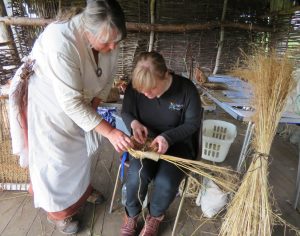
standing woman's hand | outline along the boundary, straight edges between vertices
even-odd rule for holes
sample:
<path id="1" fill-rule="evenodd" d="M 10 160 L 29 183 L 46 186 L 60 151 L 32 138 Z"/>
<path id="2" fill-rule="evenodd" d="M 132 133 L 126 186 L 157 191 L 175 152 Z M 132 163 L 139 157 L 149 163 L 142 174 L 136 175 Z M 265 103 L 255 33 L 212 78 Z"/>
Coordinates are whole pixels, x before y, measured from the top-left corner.
<path id="1" fill-rule="evenodd" d="M 128 148 L 132 148 L 134 147 L 132 142 L 131 140 L 126 134 L 119 130 L 114 128 L 114 129 L 111 130 L 107 136 L 107 137 L 116 150 L 118 152 L 122 152 L 127 151 Z"/>
<path id="2" fill-rule="evenodd" d="M 102 102 L 100 98 L 94 97 L 91 102 L 91 104 L 93 108 L 93 109 L 97 110 L 97 108 L 100 104 Z"/>
<path id="3" fill-rule="evenodd" d="M 152 142 L 150 146 L 151 147 L 155 149 L 156 147 L 157 149 L 157 153 L 162 154 L 166 153 L 167 149 L 168 151 L 169 145 L 166 139 L 162 136 L 157 136 Z"/>
<path id="4" fill-rule="evenodd" d="M 146 127 L 143 125 L 137 120 L 133 120 L 131 123 L 131 126 L 134 138 L 138 143 L 143 144 L 145 143 L 148 135 L 148 131 Z"/>
<path id="5" fill-rule="evenodd" d="M 102 121 L 95 127 L 95 131 L 100 134 L 107 138 L 111 143 L 113 145 L 117 152 L 127 151 L 129 148 L 133 148 L 134 146 L 131 140 L 126 134 L 119 130 L 111 126 L 106 120 L 102 119 Z"/>

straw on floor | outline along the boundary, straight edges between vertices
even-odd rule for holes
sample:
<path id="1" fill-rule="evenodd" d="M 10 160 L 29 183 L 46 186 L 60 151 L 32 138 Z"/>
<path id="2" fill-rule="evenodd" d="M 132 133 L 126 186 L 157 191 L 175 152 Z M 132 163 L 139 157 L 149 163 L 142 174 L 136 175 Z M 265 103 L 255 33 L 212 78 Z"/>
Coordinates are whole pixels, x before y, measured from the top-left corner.
<path id="1" fill-rule="evenodd" d="M 272 210 L 272 199 L 268 182 L 268 166 L 270 162 L 270 157 L 269 155 L 273 139 L 276 133 L 276 129 L 282 114 L 286 101 L 288 95 L 295 83 L 292 76 L 293 68 L 293 63 L 288 57 L 288 55 L 280 56 L 274 51 L 266 52 L 261 49 L 257 49 L 253 55 L 245 55 L 244 68 L 234 70 L 234 74 L 246 79 L 252 85 L 253 93 L 252 105 L 256 111 L 253 117 L 255 125 L 252 145 L 255 153 L 251 156 L 252 160 L 250 165 L 237 192 L 228 207 L 220 232 L 220 236 L 251 236 L 255 235 L 264 236 L 270 236 L 272 233 L 272 228 L 274 224 L 274 214 Z"/>

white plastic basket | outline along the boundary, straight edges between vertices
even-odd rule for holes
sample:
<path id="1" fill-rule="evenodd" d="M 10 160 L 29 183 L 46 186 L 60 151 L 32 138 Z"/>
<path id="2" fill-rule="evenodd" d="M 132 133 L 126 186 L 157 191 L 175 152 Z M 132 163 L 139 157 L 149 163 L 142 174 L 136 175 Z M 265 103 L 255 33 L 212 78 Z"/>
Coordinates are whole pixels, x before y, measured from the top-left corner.
<path id="1" fill-rule="evenodd" d="M 223 162 L 225 159 L 229 150 L 229 149 L 237 134 L 237 130 L 235 125 L 221 120 L 204 120 L 203 124 L 202 143 L 202 158 L 208 160 L 215 162 Z"/>

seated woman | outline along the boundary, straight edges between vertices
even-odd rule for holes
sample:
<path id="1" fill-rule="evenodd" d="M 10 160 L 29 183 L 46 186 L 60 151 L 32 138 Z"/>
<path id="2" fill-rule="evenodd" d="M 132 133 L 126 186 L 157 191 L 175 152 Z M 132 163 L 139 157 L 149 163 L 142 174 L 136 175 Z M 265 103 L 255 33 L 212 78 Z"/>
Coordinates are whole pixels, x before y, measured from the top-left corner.
<path id="1" fill-rule="evenodd" d="M 132 80 L 126 90 L 123 103 L 122 113 L 122 117 L 127 127 L 132 133 L 135 140 L 142 145 L 148 137 L 154 139 L 149 147 L 156 148 L 157 152 L 161 154 L 165 154 L 190 159 L 195 159 L 198 151 L 198 142 L 201 117 L 200 119 L 201 104 L 198 92 L 194 84 L 189 80 L 180 76 L 170 73 L 167 68 L 163 58 L 158 52 L 143 52 L 136 59 L 136 65 L 132 76 Z M 130 157 L 130 166 L 128 172 L 126 185 L 127 189 L 126 214 L 124 222 L 121 228 L 121 235 L 126 236 L 135 235 L 136 231 L 138 216 L 142 208 L 141 203 L 144 199 L 147 193 L 149 184 L 153 179 L 154 185 L 150 202 L 148 207 L 149 213 L 146 219 L 145 225 L 140 235 L 152 236 L 157 234 L 159 224 L 163 220 L 165 212 L 175 197 L 177 193 L 179 185 L 185 174 L 176 166 L 163 160 L 156 162 L 151 160 L 145 159 L 141 161 Z"/>

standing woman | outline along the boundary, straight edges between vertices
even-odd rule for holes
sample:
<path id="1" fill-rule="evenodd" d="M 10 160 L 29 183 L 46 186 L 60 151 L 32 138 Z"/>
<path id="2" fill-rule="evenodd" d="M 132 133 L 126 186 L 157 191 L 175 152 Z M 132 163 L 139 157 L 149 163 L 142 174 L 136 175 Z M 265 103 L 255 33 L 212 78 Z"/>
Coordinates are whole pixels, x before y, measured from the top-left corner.
<path id="1" fill-rule="evenodd" d="M 47 217 L 50 222 L 54 223 L 61 232 L 67 234 L 76 233 L 79 228 L 78 223 L 73 217 L 91 193 L 90 176 L 91 161 L 89 157 L 85 137 L 85 132 L 94 131 L 107 138 L 118 152 L 123 151 L 132 146 L 130 139 L 122 132 L 114 128 L 101 117 L 96 111 L 96 107 L 108 96 L 116 69 L 118 50 L 118 44 L 126 35 L 125 19 L 123 11 L 116 0 L 88 0 L 86 8 L 82 12 L 63 20 L 50 24 L 38 38 L 27 61 L 22 65 L 13 78 L 10 95 L 10 114 L 13 149 L 14 153 L 20 155 L 22 166 L 29 164 L 29 167 L 35 207 L 40 207 L 47 211 Z M 33 73 L 25 73 L 33 63 Z"/>

